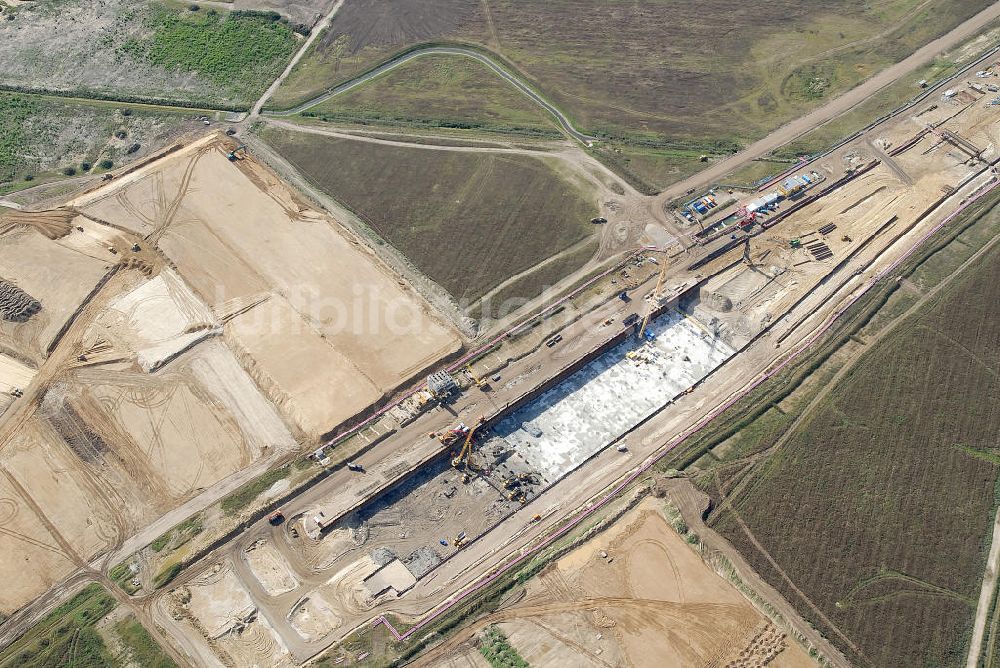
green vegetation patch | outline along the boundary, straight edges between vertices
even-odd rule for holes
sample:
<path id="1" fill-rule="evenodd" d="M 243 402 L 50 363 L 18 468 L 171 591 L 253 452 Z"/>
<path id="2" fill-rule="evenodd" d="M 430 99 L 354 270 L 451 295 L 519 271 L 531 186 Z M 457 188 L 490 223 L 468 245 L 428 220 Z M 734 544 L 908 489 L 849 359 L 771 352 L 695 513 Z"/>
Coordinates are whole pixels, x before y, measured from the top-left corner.
<path id="1" fill-rule="evenodd" d="M 0 183 L 11 181 L 15 178 L 24 161 L 21 156 L 25 152 L 27 141 L 26 133 L 24 128 L 25 122 L 37 112 L 38 106 L 35 99 L 29 96 L 19 95 L 6 95 L 0 94 Z"/>
<path id="2" fill-rule="evenodd" d="M 223 512 L 229 514 L 237 512 L 250 505 L 261 494 L 278 481 L 289 477 L 291 473 L 291 464 L 279 468 L 270 470 L 259 477 L 247 483 L 221 501 L 220 507 Z"/>
<path id="3" fill-rule="evenodd" d="M 561 137 L 553 118 L 538 105 L 483 64 L 471 58 L 456 55 L 434 54 L 415 58 L 364 84 L 332 98 L 308 110 L 306 114 L 324 119 L 367 124 L 475 129 L 481 131 Z"/>
<path id="4" fill-rule="evenodd" d="M 119 47 L 120 52 L 169 69 L 196 73 L 207 78 L 244 101 L 264 91 L 271 81 L 277 77 L 296 48 L 296 41 L 292 30 L 276 13 L 234 12 L 224 17 L 214 12 L 178 12 L 161 6 L 155 8 L 147 22 L 153 36 L 142 39 L 130 39 Z"/>
<path id="5" fill-rule="evenodd" d="M 14 93 L 0 91 L 0 194 L 73 175 L 86 173 L 99 174 L 143 157 L 160 148 L 182 132 L 188 124 L 196 124 L 197 111 L 180 112 L 143 105 L 123 105 L 97 101 L 72 101 L 63 98 Z"/>
<path id="6" fill-rule="evenodd" d="M 133 664 L 145 668 L 176 668 L 177 664 L 166 654 L 145 628 L 133 618 L 126 618 L 114 625 L 114 631 L 118 638 L 126 649 Z"/>
<path id="7" fill-rule="evenodd" d="M 563 164 L 555 159 L 528 156 L 407 148 L 336 138 L 266 127 L 261 135 L 311 182 L 355 213 L 378 237 L 399 249 L 415 266 L 466 305 L 474 301 L 505 280 L 530 269 L 595 233 L 589 219 L 597 215 L 597 203 L 588 183 L 562 174 Z M 545 286 L 538 281 L 523 285 L 519 298 L 535 297 Z"/>
<path id="8" fill-rule="evenodd" d="M 492 668 L 529 668 L 529 664 L 510 643 L 506 635 L 495 626 L 490 626 L 486 631 L 480 645 L 479 650 L 483 657 L 488 661 Z"/>
<path id="9" fill-rule="evenodd" d="M 95 628 L 95 624 L 117 606 L 114 600 L 99 584 L 91 584 L 32 627 L 15 642 L 0 652 L 0 668 L 62 668 L 68 666 L 117 666 L 103 640 Z"/>

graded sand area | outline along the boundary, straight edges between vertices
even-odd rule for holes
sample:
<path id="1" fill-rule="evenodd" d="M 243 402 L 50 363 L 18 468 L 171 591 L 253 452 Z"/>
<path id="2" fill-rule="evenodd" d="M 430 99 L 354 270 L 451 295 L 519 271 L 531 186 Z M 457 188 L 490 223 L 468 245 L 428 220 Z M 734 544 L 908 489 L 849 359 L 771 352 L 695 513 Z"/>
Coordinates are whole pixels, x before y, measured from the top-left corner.
<path id="1" fill-rule="evenodd" d="M 698 667 L 703 666 L 768 666 L 774 668 L 805 668 L 815 666 L 802 649 L 740 595 L 732 585 L 710 569 L 701 558 L 667 523 L 656 499 L 647 499 L 605 531 L 556 562 L 528 584 L 527 594 L 519 604 L 495 614 L 500 627 L 530 665 L 606 666 L 610 665 Z"/>
<path id="2" fill-rule="evenodd" d="M 276 548 L 273 543 L 262 539 L 246 549 L 244 556 L 254 575 L 269 596 L 275 596 L 293 590 L 299 585 L 299 581 L 285 560 Z"/>
<path id="3" fill-rule="evenodd" d="M 154 375 L 137 370 L 87 365 L 65 373 L 48 386 L 34 414 L 24 422 L 0 451 L 0 474 L 23 483 L 23 492 L 79 560 L 89 560 L 116 547 L 148 524 L 214 484 L 258 460 L 293 450 L 296 444 L 273 407 L 268 404 L 230 352 L 218 340 L 203 342 Z M 39 568 L 37 586 L 9 587 L 6 598 L 0 599 L 0 609 L 15 609 L 43 591 L 54 579 L 46 575 L 52 567 L 44 563 Z M 17 546 L 30 561 L 49 558 L 47 544 L 60 545 L 52 539 L 42 538 Z"/>
<path id="4" fill-rule="evenodd" d="M 456 332 L 433 316 L 428 305 L 335 221 L 310 208 L 266 169 L 249 158 L 230 162 L 222 142 L 210 137 L 72 202 L 88 215 L 146 236 L 148 244 L 155 242 L 175 266 L 178 274 L 225 324 L 226 339 L 237 349 L 240 361 L 288 419 L 311 438 L 321 435 L 416 376 L 461 346 Z"/>
<path id="5" fill-rule="evenodd" d="M 217 331 L 213 314 L 170 269 L 164 269 L 154 278 L 112 301 L 101 322 L 106 328 L 120 328 L 122 341 L 137 355 L 139 365 L 146 371 L 155 370 L 181 352 Z"/>
<path id="6" fill-rule="evenodd" d="M 11 394 L 12 390 L 25 388 L 35 376 L 36 370 L 7 355 L 0 354 L 0 415 L 6 410 L 14 398 Z"/>
<path id="7" fill-rule="evenodd" d="M 22 493 L 21 486 L 12 475 L 0 475 L 0 551 L 5 556 L 0 561 L 0 577 L 5 584 L 0 591 L 0 614 L 8 615 L 40 595 L 75 568 L 57 541 L 45 528 Z"/>
<path id="8" fill-rule="evenodd" d="M 49 345 L 80 304 L 116 262 L 109 253 L 107 260 L 102 260 L 48 238 L 33 228 L 14 228 L 0 236 L 0 281 L 11 283 L 41 304 L 41 309 L 25 321 L 0 319 L 0 341 L 14 349 L 20 355 L 37 363 L 46 356 Z"/>

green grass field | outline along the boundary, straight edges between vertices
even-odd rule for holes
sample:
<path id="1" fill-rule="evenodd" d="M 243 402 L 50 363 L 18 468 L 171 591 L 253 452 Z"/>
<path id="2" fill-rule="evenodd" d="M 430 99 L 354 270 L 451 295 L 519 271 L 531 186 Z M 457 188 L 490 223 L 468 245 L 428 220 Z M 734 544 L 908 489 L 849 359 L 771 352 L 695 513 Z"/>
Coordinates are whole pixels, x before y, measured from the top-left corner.
<path id="1" fill-rule="evenodd" d="M 995 249 L 875 345 L 859 344 L 882 330 L 916 302 L 919 295 L 894 283 L 879 289 L 819 351 L 723 415 L 668 466 L 697 460 L 700 485 L 714 497 L 716 506 L 708 521 L 746 555 L 751 564 L 857 665 L 963 666 L 990 535 L 989 526 L 1000 498 L 997 439 L 1000 428 L 1000 385 L 995 370 L 1000 362 L 1000 338 L 994 325 L 1000 315 L 996 300 L 980 299 L 981 288 L 1000 278 L 1000 250 Z M 922 293 L 939 284 L 988 240 L 1000 233 L 1000 207 L 984 215 L 968 217 L 931 242 L 923 259 L 900 272 Z M 779 450 L 770 449 L 852 354 L 863 355 Z M 837 626 L 829 629 L 789 584 L 787 578 Z M 752 542 L 743 524 L 779 566 L 780 573 Z M 836 632 L 844 633 L 859 649 L 851 649 Z"/>
<path id="2" fill-rule="evenodd" d="M 296 41 L 291 28 L 279 20 L 278 15 L 253 12 L 234 12 L 221 15 L 216 10 L 180 12 L 166 5 L 155 6 L 145 23 L 150 37 L 129 39 L 117 47 L 117 52 L 124 56 L 143 60 L 170 70 L 194 73 L 211 81 L 233 98 L 249 102 L 264 91 L 272 80 L 278 76 L 296 48 Z"/>
<path id="3" fill-rule="evenodd" d="M 514 87 L 503 80 L 481 63 L 470 58 L 450 55 L 428 55 L 411 60 L 370 82 L 332 98 L 308 110 L 308 115 L 335 121 L 363 124 L 460 128 L 509 134 L 523 134 L 558 138 L 562 136 L 551 116 Z"/>
<path id="4" fill-rule="evenodd" d="M 22 636 L 0 652 L 0 668 L 125 668 L 129 666 L 139 666 L 155 668 L 175 668 L 176 664 L 167 656 L 148 632 L 132 616 L 126 616 L 107 628 L 98 628 L 99 623 L 117 606 L 116 602 L 100 585 L 91 584 L 33 626 Z M 113 653 L 106 638 L 113 636 L 120 651 Z"/>
<path id="5" fill-rule="evenodd" d="M 420 270 L 467 306 L 499 283 L 528 269 L 593 234 L 589 220 L 597 214 L 597 201 L 587 185 L 569 181 L 561 174 L 559 161 L 528 156 L 405 148 L 332 138 L 267 127 L 261 135 L 316 186 L 350 209 L 383 240 L 396 247 Z M 520 282 L 520 293 L 509 297 L 532 298 L 545 287 L 539 280 Z"/>

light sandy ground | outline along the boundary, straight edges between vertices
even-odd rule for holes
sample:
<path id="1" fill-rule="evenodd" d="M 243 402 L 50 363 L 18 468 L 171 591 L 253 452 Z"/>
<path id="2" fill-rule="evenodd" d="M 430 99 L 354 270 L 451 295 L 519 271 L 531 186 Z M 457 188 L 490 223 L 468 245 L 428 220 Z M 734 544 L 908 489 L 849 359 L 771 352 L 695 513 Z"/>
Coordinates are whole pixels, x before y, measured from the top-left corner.
<path id="1" fill-rule="evenodd" d="M 328 431 L 382 395 L 408 381 L 461 345 L 456 333 L 433 317 L 428 306 L 410 289 L 402 286 L 378 260 L 334 221 L 310 209 L 269 172 L 251 160 L 228 161 L 222 147 L 204 141 L 75 202 L 87 214 L 148 236 L 163 250 L 198 295 L 219 314 L 235 301 L 271 297 L 233 320 L 230 329 L 241 350 L 241 360 L 291 420 L 312 437 Z M 318 378 L 317 365 L 328 372 L 324 387 L 302 378 Z"/>
<path id="2" fill-rule="evenodd" d="M 250 623 L 220 638 L 217 644 L 222 653 L 228 657 L 230 665 L 235 666 L 281 668 L 294 665 L 289 658 L 288 652 L 264 616 L 257 615 Z"/>
<path id="3" fill-rule="evenodd" d="M 65 375 L 48 390 L 37 412 L 25 421 L 0 451 L 0 473 L 23 483 L 26 493 L 81 562 L 116 548 L 133 533 L 210 486 L 266 456 L 293 449 L 297 445 L 278 416 L 220 340 L 203 343 L 154 375 L 132 370 L 83 367 Z M 51 556 L 44 545 L 17 543 L 17 553 L 40 563 L 38 573 L 24 580 L 25 587 L 10 585 L 0 599 L 0 610 L 15 609 L 43 591 L 53 582 Z"/>
<path id="4" fill-rule="evenodd" d="M 35 375 L 36 370 L 7 355 L 0 354 L 0 415 L 14 398 L 9 393 L 14 389 L 24 389 Z"/>
<path id="5" fill-rule="evenodd" d="M 131 291 L 113 300 L 99 322 L 104 328 L 117 330 L 127 346 L 137 354 L 139 365 L 148 372 L 157 369 L 182 351 L 218 331 L 212 312 L 191 291 L 171 269 L 164 269 L 158 275 Z"/>
<path id="6" fill-rule="evenodd" d="M 24 498 L 6 476 L 0 476 L 0 551 L 4 555 L 0 562 L 0 579 L 5 584 L 0 590 L 0 613 L 9 614 L 44 592 L 75 568 L 55 539 L 47 531 Z"/>
<path id="7" fill-rule="evenodd" d="M 23 323 L 0 320 L 0 339 L 25 356 L 38 361 L 43 358 L 47 347 L 84 298 L 110 269 L 111 262 L 99 260 L 52 241 L 33 229 L 19 228 L 0 236 L 0 277 L 12 282 L 42 304 L 42 310 Z"/>
<path id="8" fill-rule="evenodd" d="M 314 641 L 323 637 L 331 631 L 342 626 L 342 621 L 335 611 L 333 606 L 321 595 L 313 593 L 298 602 L 289 614 L 289 620 L 293 628 L 306 640 Z"/>
<path id="9" fill-rule="evenodd" d="M 39 507 L 77 554 L 84 557 L 89 557 L 109 547 L 115 542 L 120 527 L 114 509 L 123 502 L 111 480 L 96 481 L 91 478 L 82 461 L 67 447 L 49 421 L 42 419 L 33 419 L 26 424 L 15 437 L 0 453 L 0 464 L 5 472 L 24 482 L 26 492 Z"/>
<path id="10" fill-rule="evenodd" d="M 274 596 L 290 591 L 298 586 L 299 582 L 285 560 L 270 541 L 259 541 L 246 550 L 246 559 L 254 575 L 268 594 Z"/>
<path id="11" fill-rule="evenodd" d="M 322 434 L 341 420 L 362 410 L 381 397 L 381 392 L 358 368 L 351 360 L 333 346 L 318 332 L 305 324 L 284 298 L 275 295 L 249 312 L 234 318 L 227 329 L 227 339 L 238 356 L 270 398 L 300 429 L 309 434 Z M 289 346 L 290 336 L 295 336 L 295 345 Z"/>
<path id="12" fill-rule="evenodd" d="M 530 665 L 543 665 L 726 666 L 770 665 L 779 668 L 803 668 L 814 665 L 804 651 L 758 612 L 731 585 L 705 565 L 699 554 L 670 528 L 658 507 L 659 501 L 648 499 L 616 523 L 611 529 L 573 551 L 530 583 L 525 600 L 502 613 L 502 628 Z"/>
<path id="13" fill-rule="evenodd" d="M 218 564 L 212 571 L 189 583 L 184 589 L 190 596 L 190 601 L 183 606 L 198 622 L 210 639 L 215 639 L 230 631 L 240 621 L 248 618 L 255 612 L 255 607 L 247 591 L 241 584 L 229 565 Z"/>

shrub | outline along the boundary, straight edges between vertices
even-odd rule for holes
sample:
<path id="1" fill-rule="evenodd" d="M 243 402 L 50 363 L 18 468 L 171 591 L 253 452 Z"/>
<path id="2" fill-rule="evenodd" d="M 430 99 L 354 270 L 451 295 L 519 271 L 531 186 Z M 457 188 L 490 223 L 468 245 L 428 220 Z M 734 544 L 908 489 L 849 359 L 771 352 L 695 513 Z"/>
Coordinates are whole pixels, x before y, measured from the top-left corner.
<path id="1" fill-rule="evenodd" d="M 31 174 L 25 174 L 23 178 L 24 178 L 24 181 L 31 182 L 34 178 L 35 177 Z"/>
<path id="2" fill-rule="evenodd" d="M 91 163 L 86 161 L 81 163 L 81 169 L 84 171 L 90 171 L 92 167 Z"/>
<path id="3" fill-rule="evenodd" d="M 111 169 L 113 166 L 113 162 L 109 159 L 103 159 L 99 164 L 99 166 L 103 169 Z"/>
<path id="4" fill-rule="evenodd" d="M 67 167 L 62 170 L 63 174 L 67 176 L 74 176 L 76 173 L 76 169 L 73 167 Z"/>
<path id="5" fill-rule="evenodd" d="M 182 568 L 182 564 L 178 562 L 170 565 L 159 572 L 154 579 L 154 587 L 158 589 L 166 585 L 174 579 L 180 572 Z"/>

